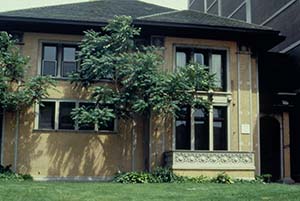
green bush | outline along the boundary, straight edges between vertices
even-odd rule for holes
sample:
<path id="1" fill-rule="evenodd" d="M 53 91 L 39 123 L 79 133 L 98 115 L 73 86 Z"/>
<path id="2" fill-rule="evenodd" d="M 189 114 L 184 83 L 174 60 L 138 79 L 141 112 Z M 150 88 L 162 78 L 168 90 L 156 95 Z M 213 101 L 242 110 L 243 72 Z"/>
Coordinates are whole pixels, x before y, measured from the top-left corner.
<path id="1" fill-rule="evenodd" d="M 0 181 L 20 181 L 29 180 L 33 180 L 32 176 L 27 174 L 20 174 L 14 173 L 11 169 L 11 165 L 5 166 L 0 165 Z"/>
<path id="2" fill-rule="evenodd" d="M 114 182 L 121 183 L 156 183 L 156 181 L 154 177 L 149 173 L 143 172 L 128 172 L 126 173 L 121 173 L 116 176 L 114 180 Z"/>
<path id="3" fill-rule="evenodd" d="M 255 180 L 234 179 L 224 172 L 219 174 L 215 177 L 211 178 L 204 176 L 194 177 L 180 176 L 176 175 L 170 168 L 159 167 L 154 169 L 151 173 L 145 172 L 134 172 L 120 173 L 115 176 L 114 182 L 121 183 L 197 183 L 201 184 L 206 183 L 216 183 L 225 184 L 242 183 L 255 184 L 260 183 L 264 183 L 270 181 L 271 176 L 269 175 L 256 176 Z"/>
<path id="4" fill-rule="evenodd" d="M 0 174 L 8 173 L 12 173 L 11 166 L 11 165 L 4 166 L 0 165 Z"/>
<path id="5" fill-rule="evenodd" d="M 200 176 L 196 177 L 187 177 L 187 181 L 186 179 L 187 182 L 196 183 L 207 183 L 211 182 L 211 179 L 205 176 Z"/>
<path id="6" fill-rule="evenodd" d="M 259 175 L 255 176 L 255 180 L 260 181 L 266 183 L 271 183 L 271 181 L 272 175 L 270 174 L 262 174 L 264 175 Z"/>
<path id="7" fill-rule="evenodd" d="M 211 182 L 216 183 L 229 184 L 233 184 L 234 182 L 234 181 L 229 175 L 224 172 L 219 174 L 217 176 L 211 180 Z"/>
<path id="8" fill-rule="evenodd" d="M 151 173 L 157 183 L 172 183 L 177 181 L 182 179 L 174 173 L 173 172 L 170 168 L 156 167 Z"/>

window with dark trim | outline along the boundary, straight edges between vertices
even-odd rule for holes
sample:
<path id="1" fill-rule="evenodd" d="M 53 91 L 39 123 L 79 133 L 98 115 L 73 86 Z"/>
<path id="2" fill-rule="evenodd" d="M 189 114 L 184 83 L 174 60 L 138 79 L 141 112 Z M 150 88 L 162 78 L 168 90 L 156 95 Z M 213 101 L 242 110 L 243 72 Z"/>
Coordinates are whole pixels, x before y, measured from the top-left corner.
<path id="1" fill-rule="evenodd" d="M 37 116 L 38 120 L 38 129 L 55 130 L 71 130 L 94 131 L 106 131 L 113 132 L 116 130 L 115 125 L 115 120 L 113 119 L 104 126 L 99 129 L 97 125 L 90 123 L 92 124 L 87 124 L 79 125 L 71 118 L 71 113 L 74 108 L 85 106 L 87 109 L 95 107 L 94 103 L 87 102 L 65 101 L 49 101 L 43 101 L 38 107 L 38 111 L 39 111 Z"/>
<path id="2" fill-rule="evenodd" d="M 78 65 L 76 53 L 77 49 L 76 45 L 65 44 L 45 43 L 42 46 L 42 52 L 41 73 L 42 75 L 46 76 L 46 75 L 54 77 L 63 78 L 68 78 L 69 75 L 73 72 L 77 70 Z"/>
<path id="3" fill-rule="evenodd" d="M 176 149 L 185 149 L 189 150 L 191 147 L 191 138 L 190 131 L 191 125 L 190 114 L 191 112 L 190 107 L 182 107 L 180 111 L 177 114 L 176 123 Z"/>
<path id="4" fill-rule="evenodd" d="M 213 132 L 214 138 L 213 136 L 214 142 L 214 150 L 227 150 L 227 123 L 226 118 L 227 120 L 227 108 L 225 107 L 214 107 L 213 112 Z"/>
<path id="5" fill-rule="evenodd" d="M 89 124 L 85 124 L 79 125 L 79 130 L 95 130 L 95 124 L 91 123 Z M 79 103 L 79 107 L 84 107 L 88 110 L 95 107 L 95 104 L 93 103 Z"/>
<path id="6" fill-rule="evenodd" d="M 195 108 L 194 113 L 194 123 L 195 141 L 195 150 L 209 150 L 209 114 L 206 108 Z"/>
<path id="7" fill-rule="evenodd" d="M 74 102 L 60 102 L 59 105 L 59 129 L 74 130 L 75 128 L 75 123 L 71 116 L 71 113 L 72 111 L 76 106 Z"/>
<path id="8" fill-rule="evenodd" d="M 40 105 L 39 114 L 39 129 L 54 129 L 55 127 L 55 102 L 42 102 L 42 105 Z"/>
<path id="9" fill-rule="evenodd" d="M 207 69 L 210 73 L 215 75 L 216 82 L 215 83 L 219 91 L 226 91 L 226 64 L 227 66 L 226 58 L 226 54 L 227 54 L 225 50 L 203 49 L 199 48 L 181 47 L 176 47 L 176 67 L 178 68 L 186 66 L 187 64 L 191 62 L 195 62 L 208 67 L 207 68 Z"/>
<path id="10" fill-rule="evenodd" d="M 228 138 L 227 129 L 227 106 L 214 106 L 211 112 L 204 108 L 200 108 L 182 107 L 180 111 L 177 113 L 175 121 L 175 149 L 178 150 L 227 150 L 227 136 Z M 212 142 L 212 147 L 210 147 L 210 142 Z"/>

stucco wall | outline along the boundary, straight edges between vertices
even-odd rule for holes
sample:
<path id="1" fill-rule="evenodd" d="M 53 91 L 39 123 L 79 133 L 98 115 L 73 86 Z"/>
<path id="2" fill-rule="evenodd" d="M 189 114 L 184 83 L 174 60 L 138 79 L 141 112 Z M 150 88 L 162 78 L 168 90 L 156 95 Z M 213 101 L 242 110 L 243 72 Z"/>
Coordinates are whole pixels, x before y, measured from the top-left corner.
<path id="1" fill-rule="evenodd" d="M 134 152 L 135 158 L 132 157 L 133 138 L 130 123 L 120 121 L 117 134 L 110 134 L 73 131 L 66 132 L 56 131 L 47 132 L 34 129 L 35 117 L 34 106 L 25 111 L 21 111 L 17 151 L 15 155 L 15 115 L 7 113 L 5 117 L 4 142 L 4 164 L 13 164 L 17 160 L 17 171 L 30 174 L 37 177 L 64 177 L 87 176 L 98 177 L 111 176 L 119 170 L 124 171 L 131 171 L 134 164 L 135 170 L 144 170 L 144 160 L 143 138 L 144 126 L 141 119 L 137 124 L 137 143 Z M 164 54 L 165 60 L 165 70 L 173 71 L 175 45 L 189 45 L 228 49 L 228 68 L 229 78 L 228 83 L 229 89 L 228 94 L 233 98 L 229 103 L 229 151 L 253 151 L 253 145 L 257 149 L 257 119 L 258 115 L 257 104 L 256 65 L 250 54 L 246 53 L 238 54 L 237 43 L 230 41 L 204 40 L 166 37 Z M 163 164 L 163 152 L 173 150 L 173 121 L 171 117 L 166 120 L 156 117 L 152 118 L 150 132 L 150 163 L 152 168 Z M 37 74 L 40 67 L 41 41 L 69 42 L 80 41 L 81 36 L 34 33 L 24 33 L 23 54 L 31 57 L 30 64 L 31 68 L 28 72 L 28 76 L 33 76 Z M 56 90 L 49 90 L 50 98 L 57 99 L 78 99 L 83 100 L 87 98 L 89 93 L 73 88 L 69 81 L 58 80 Z M 241 124 L 251 124 L 251 134 L 241 134 Z M 205 173 L 204 169 L 201 173 Z"/>
<path id="2" fill-rule="evenodd" d="M 254 151 L 257 153 L 259 147 L 258 134 L 258 116 L 259 112 L 258 105 L 258 94 L 257 71 L 256 58 L 252 57 L 250 52 L 239 52 L 237 48 L 237 43 L 232 41 L 224 41 L 180 38 L 166 37 L 165 42 L 164 56 L 165 60 L 165 70 L 170 71 L 174 70 L 175 52 L 175 46 L 186 46 L 210 48 L 223 49 L 227 50 L 228 54 L 228 78 L 227 83 L 228 89 L 227 93 L 221 94 L 217 94 L 214 96 L 226 97 L 230 96 L 232 100 L 228 102 L 229 111 L 228 118 L 229 151 L 253 152 Z M 174 127 L 173 122 L 171 118 L 164 122 L 163 119 L 155 117 L 152 122 L 152 138 L 154 139 L 151 144 L 151 157 L 150 157 L 152 168 L 161 164 L 164 159 L 162 154 L 166 151 L 170 151 L 174 149 L 173 139 Z M 254 171 L 245 171 L 245 175 L 241 177 L 254 177 Z M 250 133 L 243 133 L 242 125 L 250 127 Z M 200 173 L 211 175 L 213 171 L 207 170 L 201 170 Z M 255 154 L 256 166 L 257 168 L 259 165 L 259 161 L 258 154 Z M 191 171 L 177 171 L 182 172 L 191 173 Z"/>

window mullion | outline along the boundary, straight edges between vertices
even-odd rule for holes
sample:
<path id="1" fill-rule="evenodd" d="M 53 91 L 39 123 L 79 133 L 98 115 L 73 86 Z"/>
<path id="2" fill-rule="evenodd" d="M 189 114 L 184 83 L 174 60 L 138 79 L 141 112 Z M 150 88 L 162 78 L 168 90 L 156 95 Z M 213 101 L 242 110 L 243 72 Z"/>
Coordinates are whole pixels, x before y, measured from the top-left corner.
<path id="1" fill-rule="evenodd" d="M 77 120 L 73 123 L 75 123 L 75 130 L 79 130 L 79 125 Z M 76 101 L 75 103 L 75 107 L 76 109 L 79 108 L 79 101 Z"/>
<path id="2" fill-rule="evenodd" d="M 213 127 L 213 106 L 210 106 L 209 111 L 209 151 L 213 151 L 214 150 L 213 146 L 214 147 L 213 130 L 214 130 Z"/>
<path id="3" fill-rule="evenodd" d="M 58 100 L 56 101 L 55 102 L 55 122 L 54 129 L 57 130 L 58 130 L 59 126 L 59 109 L 60 105 Z"/>
<path id="4" fill-rule="evenodd" d="M 34 128 L 37 129 L 39 128 L 39 124 L 40 114 L 39 107 L 40 109 L 40 104 L 36 103 L 35 106 L 35 124 Z"/>
<path id="5" fill-rule="evenodd" d="M 62 77 L 61 72 L 63 63 L 62 60 L 62 55 L 63 47 L 60 43 L 57 47 L 58 48 L 57 52 L 58 50 L 58 54 L 57 69 L 57 77 Z"/>
<path id="6" fill-rule="evenodd" d="M 209 51 L 208 56 L 208 62 L 209 60 L 208 67 L 209 69 L 208 70 L 211 75 L 212 73 L 212 53 L 213 52 Z"/>
<path id="7" fill-rule="evenodd" d="M 95 123 L 95 131 L 99 132 L 97 131 L 99 131 L 99 127 L 97 123 Z M 97 108 L 98 108 L 97 104 L 96 107 Z"/>
<path id="8" fill-rule="evenodd" d="M 191 119 L 190 123 L 191 122 L 190 126 L 192 127 L 190 128 L 191 134 L 191 150 L 194 151 L 195 149 L 195 131 L 194 127 L 195 129 L 194 122 L 194 117 L 195 109 L 193 108 L 191 108 L 190 119 Z"/>

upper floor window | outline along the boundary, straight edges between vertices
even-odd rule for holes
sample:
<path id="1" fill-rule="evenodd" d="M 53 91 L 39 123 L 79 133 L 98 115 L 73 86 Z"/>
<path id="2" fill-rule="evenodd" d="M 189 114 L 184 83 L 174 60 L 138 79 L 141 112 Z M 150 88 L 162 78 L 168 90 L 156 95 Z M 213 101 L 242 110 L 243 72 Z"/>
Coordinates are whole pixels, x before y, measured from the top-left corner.
<path id="1" fill-rule="evenodd" d="M 215 82 L 217 89 L 221 91 L 225 91 L 226 89 L 226 80 L 227 82 L 226 75 L 226 51 L 224 50 L 203 49 L 199 48 L 179 47 L 178 47 L 176 49 L 176 67 L 178 68 L 186 66 L 187 64 L 191 62 L 195 62 L 208 67 L 207 68 L 207 69 L 210 73 L 215 75 Z"/>
<path id="2" fill-rule="evenodd" d="M 78 62 L 76 60 L 76 52 L 77 48 L 76 45 L 64 44 L 43 43 L 42 48 L 42 52 L 41 73 L 43 75 L 47 75 L 60 78 L 67 78 L 72 72 L 76 71 L 78 66 Z"/>

